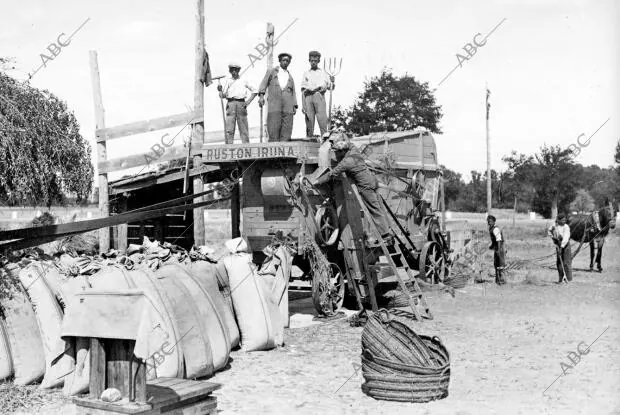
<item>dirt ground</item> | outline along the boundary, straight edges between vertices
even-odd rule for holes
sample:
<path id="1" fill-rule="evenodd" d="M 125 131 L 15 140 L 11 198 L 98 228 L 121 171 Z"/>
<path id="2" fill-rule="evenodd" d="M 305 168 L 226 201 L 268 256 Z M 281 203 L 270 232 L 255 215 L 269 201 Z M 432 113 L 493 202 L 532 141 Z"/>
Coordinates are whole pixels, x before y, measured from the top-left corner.
<path id="1" fill-rule="evenodd" d="M 451 354 L 451 378 L 448 398 L 423 405 L 377 401 L 363 394 L 360 387 L 363 381 L 361 370 L 356 373 L 352 364 L 360 364 L 360 339 L 362 328 L 350 327 L 346 318 L 308 326 L 302 323 L 311 319 L 312 308 L 307 298 L 291 301 L 293 327 L 285 331 L 285 346 L 274 351 L 246 353 L 233 351 L 231 367 L 210 379 L 223 385 L 216 393 L 219 413 L 224 414 L 498 414 L 620 414 L 620 324 L 617 317 L 620 305 L 620 238 L 617 230 L 606 240 L 602 273 L 588 273 L 589 251 L 581 252 L 574 262 L 574 280 L 567 285 L 557 285 L 557 270 L 547 267 L 555 262 L 553 258 L 527 263 L 524 267 L 509 273 L 507 286 L 497 287 L 492 282 L 471 284 L 456 292 L 456 297 L 434 293 L 427 297 L 435 318 L 418 324 L 419 333 L 439 336 Z M 553 253 L 552 244 L 544 236 L 541 222 L 508 229 L 508 260 L 536 258 Z M 28 413 L 75 414 L 73 405 L 62 402 L 33 409 Z M 567 356 L 568 352 L 584 351 L 591 346 L 574 366 Z M 482 257 L 487 269 L 491 270 L 491 256 L 487 253 Z M 563 375 L 561 363 L 572 366 Z M 482 220 L 475 227 L 484 227 Z"/>

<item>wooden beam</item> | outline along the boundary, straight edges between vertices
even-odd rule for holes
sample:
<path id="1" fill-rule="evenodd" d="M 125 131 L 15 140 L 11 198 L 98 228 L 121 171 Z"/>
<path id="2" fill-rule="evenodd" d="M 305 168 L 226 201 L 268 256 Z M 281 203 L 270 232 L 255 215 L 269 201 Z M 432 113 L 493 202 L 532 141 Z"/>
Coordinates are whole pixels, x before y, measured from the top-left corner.
<path id="1" fill-rule="evenodd" d="M 95 133 L 97 142 L 107 141 L 131 135 L 155 131 L 163 129 L 172 128 L 178 126 L 185 126 L 195 122 L 200 122 L 204 121 L 204 115 L 199 112 L 188 112 L 183 113 L 130 123 L 120 125 L 112 127 L 97 129 Z"/>
<path id="2" fill-rule="evenodd" d="M 185 175 L 185 171 L 178 171 L 180 172 L 171 173 L 160 176 L 152 177 L 145 177 L 144 179 L 132 181 L 132 180 L 121 181 L 110 184 L 110 195 L 117 195 L 125 192 L 129 192 L 160 184 L 183 179 Z M 189 174 L 190 177 L 207 173 L 221 169 L 217 166 L 213 165 L 203 165 L 198 168 L 190 169 Z"/>
<path id="3" fill-rule="evenodd" d="M 100 172 L 106 173 L 147 165 L 156 165 L 161 162 L 186 158 L 187 153 L 187 149 L 182 146 L 177 146 L 166 148 L 164 153 L 155 159 L 156 155 L 151 151 L 145 153 L 107 160 L 104 160 L 98 163 L 98 168 Z"/>
<path id="4" fill-rule="evenodd" d="M 90 63 L 91 79 L 93 91 L 94 109 L 96 125 L 96 130 L 105 129 L 105 111 L 103 106 L 97 55 L 97 51 L 90 51 Z M 107 217 L 109 213 L 108 180 L 106 172 L 99 170 L 98 182 L 99 196 L 99 208 L 101 217 Z M 99 230 L 99 252 L 102 253 L 108 251 L 110 247 L 110 233 L 108 228 L 103 228 Z M 97 156 L 98 164 L 104 163 L 107 158 L 106 142 L 97 142 Z"/>
<path id="5" fill-rule="evenodd" d="M 204 85 L 202 81 L 205 69 L 203 63 L 205 51 L 204 39 L 205 33 L 204 0 L 196 0 L 197 14 L 195 52 L 194 102 L 194 108 L 196 112 L 204 113 Z M 205 244 L 205 235 L 204 216 L 202 206 L 193 210 L 193 225 L 194 245 L 200 246 Z M 192 135 L 191 139 L 192 143 L 204 143 L 204 121 L 192 125 Z M 201 175 L 193 177 L 193 194 L 204 192 L 204 186 Z M 201 158 L 198 156 L 193 156 L 194 168 L 199 167 Z M 204 200 L 201 196 L 196 202 L 200 202 Z"/>

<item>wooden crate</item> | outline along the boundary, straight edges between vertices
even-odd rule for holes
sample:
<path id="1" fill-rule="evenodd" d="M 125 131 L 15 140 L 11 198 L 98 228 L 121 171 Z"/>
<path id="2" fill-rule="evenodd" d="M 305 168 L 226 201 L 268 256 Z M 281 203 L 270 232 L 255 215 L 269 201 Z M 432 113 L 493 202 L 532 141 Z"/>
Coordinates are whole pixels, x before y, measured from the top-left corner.
<path id="1" fill-rule="evenodd" d="M 147 403 L 130 402 L 126 399 L 111 403 L 91 398 L 74 398 L 73 402 L 77 405 L 77 415 L 96 415 L 129 414 L 152 415 L 156 414 L 193 415 L 213 415 L 217 413 L 217 399 L 211 393 L 220 388 L 220 384 L 210 382 L 171 378 L 158 378 L 147 383 Z"/>

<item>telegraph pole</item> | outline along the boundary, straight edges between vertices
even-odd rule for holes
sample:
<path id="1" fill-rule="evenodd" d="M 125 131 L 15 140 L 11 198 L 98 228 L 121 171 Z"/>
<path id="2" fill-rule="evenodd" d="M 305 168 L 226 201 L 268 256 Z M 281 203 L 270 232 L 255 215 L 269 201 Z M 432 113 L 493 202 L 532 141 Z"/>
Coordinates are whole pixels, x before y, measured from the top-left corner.
<path id="1" fill-rule="evenodd" d="M 490 90 L 488 89 L 488 85 L 486 85 L 486 134 L 487 156 L 487 215 L 491 215 L 492 203 L 492 193 L 491 170 L 491 156 L 490 145 L 489 122 L 489 118 L 490 104 L 489 100 L 490 94 Z"/>

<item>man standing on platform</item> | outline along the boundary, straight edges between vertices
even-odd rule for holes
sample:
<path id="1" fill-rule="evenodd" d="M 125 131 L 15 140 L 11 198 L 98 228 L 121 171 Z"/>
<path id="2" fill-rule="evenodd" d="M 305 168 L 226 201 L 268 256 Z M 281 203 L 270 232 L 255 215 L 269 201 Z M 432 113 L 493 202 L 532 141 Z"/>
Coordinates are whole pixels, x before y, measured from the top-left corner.
<path id="1" fill-rule="evenodd" d="M 555 225 L 550 227 L 548 231 L 548 234 L 552 239 L 556 247 L 556 264 L 559 276 L 559 283 L 572 281 L 572 256 L 570 244 L 570 227 L 566 223 L 566 216 L 560 212 L 557 216 Z"/>
<path id="2" fill-rule="evenodd" d="M 301 89 L 303 97 L 302 106 L 302 111 L 305 115 L 306 127 L 306 137 L 314 137 L 315 117 L 318 121 L 321 137 L 327 130 L 328 119 L 326 110 L 325 91 L 334 89 L 334 78 L 330 76 L 318 67 L 321 55 L 318 51 L 311 51 L 309 54 L 310 69 L 304 73 L 301 85 Z"/>
<path id="3" fill-rule="evenodd" d="M 240 78 L 240 74 L 241 65 L 231 62 L 228 66 L 231 77 L 224 79 L 224 86 L 218 84 L 219 97 L 227 100 L 226 109 L 226 123 L 225 140 L 226 144 L 233 144 L 236 124 L 238 124 L 240 136 L 242 143 L 249 143 L 249 134 L 247 114 L 247 108 L 255 97 L 256 93 L 255 89 L 245 80 Z M 248 91 L 252 94 L 247 100 Z"/>
<path id="4" fill-rule="evenodd" d="M 292 57 L 289 53 L 280 53 L 278 56 L 280 66 L 268 70 L 259 88 L 259 104 L 261 108 L 264 104 L 264 94 L 268 92 L 267 128 L 270 142 L 277 141 L 291 141 L 293 125 L 293 118 L 298 107 L 294 81 L 292 77 L 287 69 L 291 61 Z"/>
<path id="5" fill-rule="evenodd" d="M 491 246 L 488 248 L 494 251 L 495 282 L 499 285 L 502 285 L 506 283 L 502 274 L 505 267 L 505 251 L 503 234 L 500 229 L 496 224 L 496 219 L 493 215 L 489 215 L 487 219 L 491 241 Z"/>

